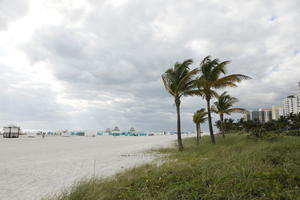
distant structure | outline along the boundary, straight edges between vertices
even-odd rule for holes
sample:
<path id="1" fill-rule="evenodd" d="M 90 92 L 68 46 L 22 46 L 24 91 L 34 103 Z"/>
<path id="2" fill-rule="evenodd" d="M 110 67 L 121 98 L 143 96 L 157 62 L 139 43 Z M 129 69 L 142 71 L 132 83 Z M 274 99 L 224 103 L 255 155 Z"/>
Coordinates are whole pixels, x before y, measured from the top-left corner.
<path id="1" fill-rule="evenodd" d="M 120 136 L 121 134 L 121 132 L 118 126 L 115 126 L 114 129 L 113 129 L 111 134 L 114 136 Z"/>
<path id="2" fill-rule="evenodd" d="M 113 130 L 111 131 L 115 132 L 113 131 L 118 132 L 120 131 L 120 130 L 118 126 L 115 126 Z"/>
<path id="3" fill-rule="evenodd" d="M 3 138 L 18 138 L 21 132 L 21 128 L 17 126 L 13 125 L 9 125 L 11 126 L 4 127 L 3 130 Z"/>
<path id="4" fill-rule="evenodd" d="M 283 104 L 283 110 L 284 116 L 288 116 L 290 114 L 296 114 L 300 112 L 300 82 L 298 82 L 298 89 L 297 94 L 294 95 L 290 95 L 285 98 L 284 97 Z"/>
<path id="5" fill-rule="evenodd" d="M 111 133 L 111 129 L 110 128 L 106 128 L 105 132 L 107 133 Z"/>
<path id="6" fill-rule="evenodd" d="M 257 120 L 263 123 L 267 122 L 271 120 L 272 120 L 272 109 L 268 108 L 261 108 L 255 111 L 247 111 L 244 115 L 244 117 L 243 117 L 245 121 L 253 120 Z"/>
<path id="7" fill-rule="evenodd" d="M 259 112 L 259 121 L 263 122 L 267 122 L 271 120 L 272 120 L 272 109 L 266 108 L 262 108 L 258 110 Z"/>
<path id="8" fill-rule="evenodd" d="M 300 112 L 300 82 L 298 82 L 298 88 L 297 101 L 298 112 Z"/>
<path id="9" fill-rule="evenodd" d="M 248 121 L 252 119 L 252 112 L 250 111 L 246 111 L 244 114 L 243 120 L 244 119 L 246 121 Z M 164 131 L 164 133 L 165 133 L 165 132 Z"/>
<path id="10" fill-rule="evenodd" d="M 282 116 L 287 116 L 291 114 L 295 114 L 300 113 L 300 82 L 298 82 L 298 87 L 297 94 L 287 96 L 283 101 L 283 106 L 279 105 L 274 105 L 273 104 L 272 109 L 266 108 L 261 108 L 255 111 L 247 111 L 244 115 L 243 119 L 247 121 L 250 120 L 258 120 L 263 123 L 272 120 L 277 120 Z"/>
<path id="11" fill-rule="evenodd" d="M 289 95 L 291 96 L 287 96 L 284 100 L 283 103 L 284 111 L 284 115 L 286 116 L 292 113 L 294 114 L 298 113 L 298 103 L 297 96 L 293 95 Z"/>
<path id="12" fill-rule="evenodd" d="M 284 111 L 283 106 L 274 105 L 276 106 L 272 106 L 272 120 L 277 120 L 281 117 L 279 116 L 282 116 L 284 115 Z"/>
<path id="13" fill-rule="evenodd" d="M 129 131 L 130 132 L 135 132 L 137 131 L 133 128 L 135 127 L 131 127 Z"/>

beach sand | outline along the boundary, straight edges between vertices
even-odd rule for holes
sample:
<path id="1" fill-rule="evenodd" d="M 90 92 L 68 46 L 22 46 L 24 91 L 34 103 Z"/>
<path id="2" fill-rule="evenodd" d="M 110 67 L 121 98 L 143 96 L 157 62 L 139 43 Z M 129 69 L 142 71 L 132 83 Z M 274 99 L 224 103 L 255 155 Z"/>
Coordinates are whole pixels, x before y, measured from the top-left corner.
<path id="1" fill-rule="evenodd" d="M 147 149 L 161 147 L 169 145 L 176 140 L 176 135 L 160 136 L 131 137 L 121 136 L 117 137 L 111 136 L 83 137 L 78 136 L 68 137 L 53 136 L 43 139 L 40 137 L 32 138 L 24 137 L 16 139 L 8 139 L 0 138 L 0 200 L 36 200 L 49 195 L 59 193 L 62 189 L 67 188 L 75 182 L 85 178 L 89 178 L 95 176 L 109 176 L 123 169 L 147 162 L 150 162 L 155 157 L 142 152 Z"/>

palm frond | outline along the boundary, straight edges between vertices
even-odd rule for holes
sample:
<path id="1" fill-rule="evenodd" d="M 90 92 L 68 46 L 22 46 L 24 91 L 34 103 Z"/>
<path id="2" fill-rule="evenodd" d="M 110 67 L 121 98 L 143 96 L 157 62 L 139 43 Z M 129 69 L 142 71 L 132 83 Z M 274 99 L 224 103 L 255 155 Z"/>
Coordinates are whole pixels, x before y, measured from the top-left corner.
<path id="1" fill-rule="evenodd" d="M 227 109 L 224 113 L 228 114 L 233 113 L 245 113 L 248 111 L 246 109 L 240 108 L 229 108 L 231 109 Z"/>
<path id="2" fill-rule="evenodd" d="M 185 96 L 203 96 L 204 95 L 204 91 L 202 90 L 196 89 L 193 89 L 185 91 Z"/>
<path id="3" fill-rule="evenodd" d="M 177 88 L 178 86 L 178 90 L 187 91 L 193 88 L 193 76 L 197 74 L 199 70 L 197 69 L 195 69 L 185 74 L 185 76 L 181 78 L 179 82 Z"/>
<path id="4" fill-rule="evenodd" d="M 230 61 L 225 61 L 221 63 L 216 63 L 216 64 L 212 71 L 211 72 L 211 80 L 218 80 L 218 78 L 219 78 L 221 74 L 226 74 L 226 66 L 229 62 L 230 64 Z"/>
<path id="5" fill-rule="evenodd" d="M 216 80 L 214 84 L 212 85 L 216 88 L 231 87 L 235 87 L 238 86 L 234 83 L 238 83 L 242 81 L 242 80 L 246 80 L 251 79 L 251 77 L 241 74 L 230 74 L 232 75 L 225 76 Z"/>
<path id="6" fill-rule="evenodd" d="M 164 75 L 162 75 L 163 85 L 164 83 L 165 88 L 172 96 L 176 96 L 176 94 L 170 87 L 170 83 L 168 83 L 168 80 L 166 76 Z"/>
<path id="7" fill-rule="evenodd" d="M 167 75 L 166 77 L 164 73 L 161 77 L 163 81 L 164 85 L 166 89 L 172 96 L 176 96 L 176 95 L 175 91 L 172 90 L 170 86 L 171 85 L 169 81 L 171 80 L 168 80 Z"/>
<path id="8" fill-rule="evenodd" d="M 214 105 L 211 106 L 211 111 L 215 113 L 219 113 L 219 112 L 216 106 Z"/>
<path id="9" fill-rule="evenodd" d="M 207 119 L 207 113 L 203 107 L 202 109 L 198 110 L 194 113 L 193 118 L 194 123 L 199 124 L 205 122 Z"/>

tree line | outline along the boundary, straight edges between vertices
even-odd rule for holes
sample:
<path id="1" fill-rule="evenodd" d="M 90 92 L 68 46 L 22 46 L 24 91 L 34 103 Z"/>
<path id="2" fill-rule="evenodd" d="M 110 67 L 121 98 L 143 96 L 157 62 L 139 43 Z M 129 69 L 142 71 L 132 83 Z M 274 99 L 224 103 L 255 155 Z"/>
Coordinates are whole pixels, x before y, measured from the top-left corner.
<path id="1" fill-rule="evenodd" d="M 225 120 L 222 126 L 220 120 L 216 121 L 215 125 L 219 128 L 223 126 L 225 131 L 228 132 L 244 132 L 248 133 L 253 136 L 260 138 L 265 136 L 269 133 L 278 134 L 284 133 L 283 134 L 295 136 L 300 136 L 300 113 L 296 114 L 292 113 L 286 116 L 281 116 L 276 120 L 271 120 L 267 122 L 261 122 L 257 119 L 251 120 L 244 120 L 243 118 L 235 121 L 236 120 L 230 119 L 231 118 Z"/>
<path id="2" fill-rule="evenodd" d="M 227 71 L 226 66 L 231 62 L 227 60 L 222 62 L 218 59 L 212 59 L 211 56 L 207 56 L 200 62 L 199 66 L 193 69 L 189 69 L 193 61 L 191 58 L 181 63 L 177 62 L 173 67 L 166 70 L 164 74 L 162 74 L 162 80 L 167 91 L 173 96 L 176 108 L 177 120 L 177 138 L 179 151 L 183 151 L 184 148 L 182 143 L 181 134 L 181 123 L 180 112 L 181 100 L 183 96 L 199 96 L 206 101 L 206 109 L 203 108 L 195 112 L 193 119 L 196 125 L 197 133 L 197 144 L 199 144 L 200 130 L 200 124 L 207 120 L 208 120 L 209 130 L 212 144 L 216 144 L 213 128 L 211 112 L 219 113 L 221 123 L 224 123 L 224 115 L 234 112 L 242 112 L 245 110 L 241 108 L 232 108 L 233 104 L 238 101 L 236 98 L 232 97 L 225 92 L 220 95 L 218 94 L 217 90 L 229 87 L 237 87 L 237 84 L 243 80 L 251 79 L 250 77 L 242 74 L 231 74 L 227 75 Z M 211 106 L 211 100 L 217 97 L 217 101 Z M 220 129 L 224 138 L 225 136 L 223 126 Z"/>

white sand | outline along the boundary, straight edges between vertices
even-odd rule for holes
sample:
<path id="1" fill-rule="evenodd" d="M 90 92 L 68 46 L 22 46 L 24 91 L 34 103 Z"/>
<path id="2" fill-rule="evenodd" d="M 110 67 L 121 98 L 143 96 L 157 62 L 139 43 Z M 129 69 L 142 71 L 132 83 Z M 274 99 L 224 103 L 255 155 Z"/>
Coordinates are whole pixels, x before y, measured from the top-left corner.
<path id="1" fill-rule="evenodd" d="M 83 178 L 93 177 L 95 171 L 96 176 L 106 176 L 111 175 L 125 168 L 131 167 L 146 162 L 151 161 L 154 157 L 143 153 L 143 150 L 169 145 L 176 139 L 175 135 L 171 136 L 144 136 L 136 137 L 122 136 L 118 137 L 110 136 L 86 137 L 74 136 L 76 137 L 47 137 L 43 140 L 41 137 L 33 138 L 6 139 L 0 138 L 0 200 L 36 200 L 48 194 L 55 194 L 65 188 L 69 187 L 73 183 Z M 94 169 L 94 161 L 96 161 L 96 166 Z"/>

